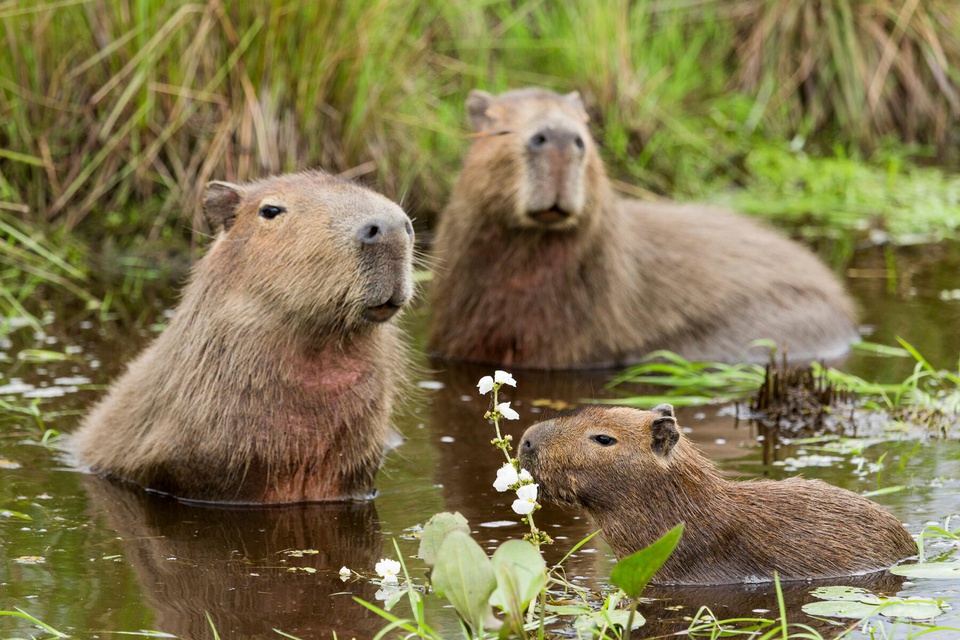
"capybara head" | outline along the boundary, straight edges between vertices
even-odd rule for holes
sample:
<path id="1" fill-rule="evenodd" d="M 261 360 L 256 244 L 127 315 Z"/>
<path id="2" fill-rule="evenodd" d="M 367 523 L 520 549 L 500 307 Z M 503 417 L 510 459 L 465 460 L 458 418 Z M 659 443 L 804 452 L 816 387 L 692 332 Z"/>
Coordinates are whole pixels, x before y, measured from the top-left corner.
<path id="1" fill-rule="evenodd" d="M 500 222 L 512 228 L 526 228 L 558 230 L 574 228 L 581 224 L 585 213 L 593 208 L 594 191 L 587 186 L 591 174 L 604 171 L 587 125 L 588 117 L 578 92 L 561 95 L 540 89 L 521 89 L 507 92 L 499 96 L 477 90 L 471 91 L 466 103 L 470 123 L 476 132 L 476 139 L 465 161 L 462 175 L 469 176 L 469 184 L 460 185 L 469 189 L 471 199 L 492 215 L 507 217 Z"/>
<path id="2" fill-rule="evenodd" d="M 390 319 L 412 296 L 412 266 L 413 230 L 410 220 L 401 208 L 381 195 L 318 171 L 274 177 L 243 185 L 220 182 L 208 183 L 204 200 L 204 212 L 212 227 L 222 229 L 221 236 L 210 252 L 209 267 L 229 294 L 227 312 L 235 314 L 238 322 L 258 323 L 272 318 L 288 330 L 302 326 L 324 335 L 351 330 Z"/>
<path id="3" fill-rule="evenodd" d="M 611 408 L 587 407 L 571 414 L 532 425 L 522 436 L 519 453 L 520 465 L 531 473 L 540 485 L 540 492 L 545 500 L 567 505 L 601 509 L 606 505 L 622 504 L 642 497 L 634 494 L 638 486 L 647 486 L 652 490 L 659 486 L 656 477 L 671 473 L 671 463 L 680 435 L 671 404 L 662 404 L 649 411 L 623 407 Z"/>

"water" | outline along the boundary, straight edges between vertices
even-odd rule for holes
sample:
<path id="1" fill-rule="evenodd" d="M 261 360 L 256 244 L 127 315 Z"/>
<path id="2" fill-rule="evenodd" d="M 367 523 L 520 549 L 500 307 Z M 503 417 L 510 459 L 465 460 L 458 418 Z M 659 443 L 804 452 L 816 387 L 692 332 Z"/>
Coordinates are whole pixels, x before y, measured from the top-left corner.
<path id="1" fill-rule="evenodd" d="M 525 529 L 509 506 L 513 495 L 497 493 L 491 485 L 502 459 L 489 443 L 494 431 L 482 418 L 487 400 L 476 393 L 476 381 L 491 368 L 420 360 L 418 392 L 397 425 L 408 440 L 388 456 L 378 479 L 380 494 L 373 503 L 237 509 L 190 506 L 73 471 L 57 451 L 40 444 L 46 429 L 73 430 L 84 410 L 149 338 L 171 299 L 168 291 L 132 315 L 150 318 L 135 332 L 64 309 L 42 335 L 22 326 L 1 341 L 0 396 L 28 413 L 5 412 L 0 421 L 0 608 L 18 607 L 75 638 L 105 637 L 114 633 L 157 630 L 187 638 L 212 638 L 211 621 L 222 638 L 280 637 L 274 629 L 303 638 L 372 638 L 384 622 L 352 600 L 354 596 L 376 603 L 378 587 L 365 578 L 342 581 L 337 574 L 343 565 L 373 578 L 373 565 L 398 544 L 414 578 L 422 581 L 424 565 L 414 558 L 418 544 L 414 528 L 439 510 L 460 511 L 470 522 L 476 540 L 490 552 L 503 540 L 521 536 Z M 737 425 L 728 406 L 678 410 L 678 418 L 690 437 L 732 477 L 786 477 L 798 473 L 858 492 L 904 483 L 906 490 L 876 497 L 916 533 L 929 523 L 960 512 L 960 442 L 891 442 L 867 448 L 861 459 L 795 447 L 782 447 L 778 457 L 796 459 L 788 465 L 764 465 L 756 433 L 745 423 Z M 960 302 L 949 293 L 960 288 L 960 246 L 944 245 L 855 252 L 848 281 L 872 340 L 890 345 L 899 334 L 939 366 L 955 368 L 960 350 Z M 769 584 L 718 589 L 651 589 L 640 610 L 649 621 L 637 638 L 682 629 L 700 605 L 710 605 L 718 617 L 774 615 L 776 600 Z M 517 439 L 526 427 L 562 407 L 605 395 L 606 374 L 538 374 L 515 371 L 519 386 L 507 395 L 522 417 L 506 428 Z M 960 627 L 960 581 L 906 581 L 883 575 L 859 581 L 873 592 L 945 598 L 953 608 L 936 622 Z M 579 513 L 546 506 L 537 520 L 558 542 L 546 552 L 552 563 L 594 529 Z M 566 563 L 568 580 L 589 587 L 603 587 L 614 560 L 607 546 L 596 537 Z M 913 367 L 909 361 L 855 356 L 844 367 L 869 378 L 903 379 Z M 810 585 L 793 583 L 785 588 L 790 620 L 830 629 L 799 611 Z M 459 635 L 452 611 L 435 598 L 427 598 L 428 618 L 450 638 Z M 2 636 L 39 634 L 23 621 L 0 616 Z M 422 346 L 425 311 L 421 308 L 406 316 L 417 345 Z M 955 545 L 932 541 L 928 554 L 960 556 Z M 49 354 L 34 352 L 27 362 L 16 358 L 26 348 L 66 355 L 64 360 L 47 361 Z M 906 637 L 909 628 L 902 624 L 892 628 L 893 637 Z M 870 466 L 884 456 L 882 475 Z M 41 418 L 28 414 L 34 401 Z"/>

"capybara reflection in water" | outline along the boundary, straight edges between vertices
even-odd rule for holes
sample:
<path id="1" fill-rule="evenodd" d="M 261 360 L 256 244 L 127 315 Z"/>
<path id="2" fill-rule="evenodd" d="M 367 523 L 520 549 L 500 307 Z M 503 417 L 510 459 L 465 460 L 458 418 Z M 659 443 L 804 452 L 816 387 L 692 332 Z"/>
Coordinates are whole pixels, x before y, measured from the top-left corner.
<path id="1" fill-rule="evenodd" d="M 397 205 L 372 191 L 319 172 L 274 177 L 243 185 L 214 182 L 207 186 L 203 210 L 212 225 L 222 230 L 204 258 L 198 262 L 168 327 L 129 367 L 87 417 L 72 442 L 81 462 L 97 472 L 191 500 L 246 503 L 273 503 L 368 498 L 372 492 L 406 358 L 398 328 L 389 320 L 411 299 L 413 229 L 407 216 Z"/>
<path id="2" fill-rule="evenodd" d="M 621 558 L 647 546 L 679 522 L 686 522 L 685 531 L 673 555 L 656 575 L 654 581 L 663 584 L 720 584 L 772 580 L 775 571 L 784 580 L 827 578 L 880 571 L 917 552 L 916 544 L 901 523 L 885 509 L 858 494 L 812 479 L 732 481 L 724 479 L 711 462 L 679 432 L 671 405 L 660 405 L 649 412 L 630 408 L 587 408 L 575 414 L 535 424 L 521 437 L 520 462 L 536 478 L 544 501 L 582 507 L 601 529 L 603 536 Z"/>
<path id="3" fill-rule="evenodd" d="M 546 369 L 616 366 L 634 361 L 656 349 L 669 349 L 691 359 L 741 361 L 752 340 L 768 338 L 781 345 L 793 359 L 840 356 L 856 336 L 851 302 L 834 275 L 807 249 L 751 220 L 725 210 L 698 205 L 647 203 L 615 196 L 587 125 L 588 118 L 578 93 L 561 96 L 541 89 L 522 89 L 496 96 L 473 90 L 467 101 L 468 116 L 477 134 L 437 229 L 429 349 L 438 357 Z M 767 351 L 758 348 L 749 358 L 765 360 Z"/>

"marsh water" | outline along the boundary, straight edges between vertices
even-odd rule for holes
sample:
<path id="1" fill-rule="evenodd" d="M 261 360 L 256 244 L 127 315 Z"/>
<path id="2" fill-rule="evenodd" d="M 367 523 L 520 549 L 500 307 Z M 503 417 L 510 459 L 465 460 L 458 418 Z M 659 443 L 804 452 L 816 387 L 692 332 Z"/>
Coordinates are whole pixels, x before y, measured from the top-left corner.
<path id="1" fill-rule="evenodd" d="M 155 631 L 186 638 L 222 638 L 282 637 L 276 630 L 302 638 L 371 638 L 386 622 L 354 602 L 353 596 L 377 603 L 374 565 L 381 557 L 393 557 L 396 542 L 414 578 L 423 583 L 424 565 L 416 559 L 417 527 L 438 511 L 460 511 L 469 521 L 475 538 L 490 551 L 503 540 L 520 537 L 525 529 L 509 506 L 513 496 L 497 493 L 491 485 L 503 457 L 489 444 L 493 429 L 482 417 L 488 401 L 477 394 L 476 381 L 492 368 L 418 360 L 417 391 L 396 424 L 406 441 L 388 455 L 378 479 L 379 496 L 367 504 L 302 505 L 259 509 L 192 506 L 76 472 L 56 448 L 41 443 L 47 428 L 70 433 L 83 411 L 163 323 L 175 286 L 155 284 L 154 304 L 133 311 L 137 324 L 63 309 L 39 331 L 27 325 L 13 330 L 0 342 L 0 398 L 22 409 L 4 413 L 0 427 L 0 610 L 19 608 L 74 638 L 89 638 Z M 688 434 L 731 478 L 786 477 L 801 473 L 860 493 L 903 484 L 905 489 L 875 496 L 916 534 L 929 523 L 960 514 L 960 443 L 954 438 L 885 437 L 860 452 L 836 453 L 794 444 L 780 446 L 775 464 L 765 464 L 755 430 L 726 405 L 680 409 L 678 418 Z M 960 245 L 943 244 L 908 247 L 868 247 L 847 252 L 821 248 L 843 274 L 860 307 L 865 338 L 886 345 L 903 336 L 937 366 L 956 368 L 960 345 Z M 649 637 L 684 629 L 701 604 L 710 606 L 717 617 L 775 617 L 776 599 L 771 584 L 705 589 L 650 589 L 639 610 L 649 621 L 633 637 Z M 514 371 L 519 386 L 506 395 L 522 417 L 506 429 L 516 437 L 533 422 L 586 399 L 612 396 L 605 386 L 612 373 L 544 374 Z M 883 574 L 855 581 L 875 593 L 944 598 L 951 608 L 935 623 L 960 628 L 960 580 L 906 580 Z M 615 558 L 596 537 L 565 562 L 568 581 L 603 590 Z M 546 506 L 537 518 L 557 542 L 545 552 L 554 563 L 593 529 L 579 513 Z M 900 380 L 912 371 L 912 360 L 853 355 L 841 367 L 870 379 Z M 836 628 L 800 612 L 811 585 L 803 583 L 784 587 L 791 622 L 809 623 L 831 637 L 851 623 L 841 620 Z M 434 598 L 427 598 L 428 618 L 450 638 L 460 634 L 452 611 Z M 21 619 L 0 616 L 0 637 L 44 637 L 44 633 Z M 404 318 L 418 346 L 422 346 L 426 311 L 420 306 Z M 927 556 L 960 558 L 956 543 L 928 541 Z M 886 633 L 901 639 L 922 629 L 922 624 L 884 621 Z M 365 576 L 342 581 L 337 574 L 343 565 Z M 554 625 L 557 634 L 573 635 L 571 625 Z M 960 637 L 950 631 L 925 637 Z M 402 602 L 393 610 L 402 616 L 406 610 Z"/>

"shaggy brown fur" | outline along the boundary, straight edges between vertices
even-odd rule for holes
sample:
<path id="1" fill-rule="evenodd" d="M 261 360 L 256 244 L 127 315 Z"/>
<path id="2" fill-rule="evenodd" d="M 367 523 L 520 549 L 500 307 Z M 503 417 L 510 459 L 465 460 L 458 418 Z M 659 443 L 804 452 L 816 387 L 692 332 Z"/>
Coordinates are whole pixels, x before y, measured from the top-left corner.
<path id="1" fill-rule="evenodd" d="M 466 104 L 478 136 L 468 153 L 450 201 L 442 215 L 435 240 L 436 276 L 433 285 L 429 347 L 440 357 L 533 368 L 554 369 L 621 365 L 657 349 L 670 349 L 692 359 L 742 360 L 748 343 L 758 338 L 772 338 L 795 359 L 841 355 L 854 337 L 852 304 L 836 279 L 807 249 L 748 219 L 725 210 L 696 205 L 647 203 L 615 197 L 586 124 L 587 116 L 577 93 L 561 96 L 534 88 L 508 92 L 498 97 L 474 90 Z M 765 359 L 766 351 L 757 351 L 752 358 Z"/>
<path id="2" fill-rule="evenodd" d="M 411 298 L 412 226 L 399 206 L 368 190 L 318 172 L 270 178 L 242 186 L 211 182 L 203 206 L 212 223 L 225 229 L 196 267 L 170 325 L 113 385 L 107 397 L 93 409 L 73 439 L 79 459 L 93 470 L 187 499 L 247 503 L 269 503 L 369 498 L 389 427 L 389 418 L 406 358 L 397 328 L 387 321 Z"/>
<path id="3" fill-rule="evenodd" d="M 602 529 L 602 534 L 620 558 L 647 546 L 679 522 L 686 522 L 685 532 L 673 555 L 656 575 L 655 581 L 665 584 L 718 584 L 772 580 L 775 570 L 783 580 L 836 577 L 879 571 L 917 552 L 916 543 L 898 520 L 879 505 L 855 493 L 820 482 L 797 477 L 786 480 L 728 481 L 678 430 L 671 405 L 660 405 L 650 412 L 627 408 L 600 409 L 593 406 L 579 413 L 534 425 L 522 436 L 519 462 L 538 480 L 543 500 L 584 508 Z"/>

